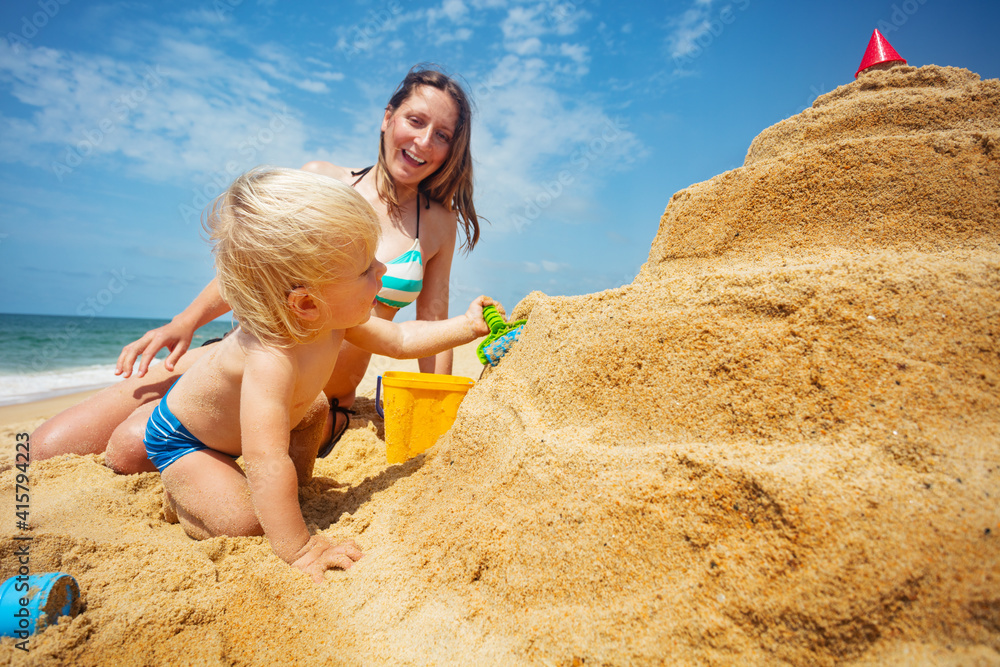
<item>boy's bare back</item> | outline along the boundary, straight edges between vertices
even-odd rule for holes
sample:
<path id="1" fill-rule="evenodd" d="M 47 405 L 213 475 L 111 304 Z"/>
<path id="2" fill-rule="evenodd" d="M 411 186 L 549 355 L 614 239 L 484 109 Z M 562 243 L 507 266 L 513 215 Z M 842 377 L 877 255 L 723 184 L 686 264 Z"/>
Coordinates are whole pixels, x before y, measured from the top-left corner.
<path id="1" fill-rule="evenodd" d="M 278 348 L 265 346 L 245 332 L 238 330 L 215 345 L 178 380 L 169 397 L 169 405 L 172 411 L 198 439 L 211 449 L 233 456 L 242 455 L 241 417 L 246 416 L 241 401 L 245 381 L 260 386 L 260 391 L 249 391 L 250 395 L 263 394 L 275 400 L 285 400 L 274 392 L 280 387 L 292 386 L 290 400 L 286 406 L 288 431 L 298 426 L 328 379 L 335 365 L 343 336 L 343 330 L 332 332 L 313 342 L 288 348 Z M 253 404 L 246 409 L 255 410 Z"/>

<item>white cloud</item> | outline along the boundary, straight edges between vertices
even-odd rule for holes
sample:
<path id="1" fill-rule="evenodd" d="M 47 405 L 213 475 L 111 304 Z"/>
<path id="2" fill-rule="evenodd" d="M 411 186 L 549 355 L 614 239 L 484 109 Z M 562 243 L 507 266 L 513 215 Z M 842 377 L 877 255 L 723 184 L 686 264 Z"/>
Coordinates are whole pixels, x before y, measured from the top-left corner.
<path id="1" fill-rule="evenodd" d="M 20 162 L 52 171 L 60 180 L 86 161 L 105 161 L 116 156 L 127 158 L 131 170 L 154 180 L 201 180 L 233 163 L 243 168 L 267 161 L 301 160 L 306 136 L 300 119 L 288 109 L 274 85 L 265 77 L 269 67 L 255 67 L 208 47 L 168 38 L 151 46 L 148 60 L 123 62 L 109 57 L 27 47 L 16 58 L 6 57 L 7 43 L 0 43 L 0 80 L 25 107 L 18 118 L 0 117 L 5 125 L 17 132 L 4 132 L 0 143 L 2 160 Z"/>
<path id="2" fill-rule="evenodd" d="M 470 28 L 457 28 L 456 29 L 438 30 L 433 33 L 433 38 L 438 46 L 452 42 L 461 42 L 468 41 L 473 37 L 474 33 Z"/>
<path id="3" fill-rule="evenodd" d="M 591 14 L 585 10 L 570 2 L 562 3 L 557 2 L 551 10 L 551 16 L 556 34 L 563 36 L 567 36 L 577 32 L 582 22 L 591 18 Z"/>
<path id="4" fill-rule="evenodd" d="M 394 35 L 407 23 L 426 20 L 429 13 L 436 13 L 436 10 L 419 10 L 407 13 L 403 11 L 401 3 L 391 2 L 370 10 L 358 20 L 352 23 L 338 24 L 334 26 L 334 33 L 337 37 L 336 52 L 350 60 L 359 55 L 377 54 L 382 46 L 388 41 L 392 46 L 401 41 Z"/>
<path id="5" fill-rule="evenodd" d="M 590 17 L 589 13 L 570 2 L 555 2 L 544 0 L 530 5 L 516 5 L 509 8 L 506 17 L 500 24 L 506 42 L 516 43 L 529 38 L 538 38 L 548 35 L 565 37 L 579 31 L 580 23 Z"/>
<path id="6" fill-rule="evenodd" d="M 509 0 L 470 0 L 470 4 L 474 10 L 482 10 L 503 8 L 508 5 Z"/>
<path id="7" fill-rule="evenodd" d="M 559 45 L 560 54 L 567 57 L 578 64 L 585 64 L 589 62 L 589 50 L 585 45 L 577 44 L 570 44 L 564 43 Z"/>
<path id="8" fill-rule="evenodd" d="M 480 112 L 473 136 L 473 147 L 476 158 L 477 205 L 494 223 L 494 230 L 517 231 L 540 220 L 558 219 L 564 222 L 583 219 L 588 215 L 588 189 L 602 181 L 602 175 L 628 164 L 641 153 L 641 145 L 629 129 L 617 122 L 595 103 L 579 101 L 553 89 L 549 64 L 541 58 L 522 59 L 508 54 L 486 79 L 487 84 L 476 88 Z"/>
<path id="9" fill-rule="evenodd" d="M 697 40 L 711 30 L 710 12 L 712 0 L 695 0 L 694 5 L 679 16 L 670 22 L 671 30 L 667 37 L 667 42 L 670 56 L 674 58 L 680 58 L 688 55 L 698 49 Z"/>
<path id="10" fill-rule="evenodd" d="M 531 7 L 516 6 L 509 9 L 506 17 L 501 24 L 502 31 L 506 40 L 513 41 L 519 41 L 531 37 L 537 37 L 546 33 L 547 31 L 542 20 L 542 14 L 545 8 L 544 4 L 538 4 Z"/>
<path id="11" fill-rule="evenodd" d="M 463 1 L 461 0 L 444 0 L 441 12 L 452 21 L 458 23 L 464 20 L 468 14 L 468 10 Z"/>
<path id="12" fill-rule="evenodd" d="M 539 54 L 542 50 L 542 42 L 536 37 L 531 37 L 523 40 L 508 42 L 508 50 L 520 56 Z"/>
<path id="13" fill-rule="evenodd" d="M 302 63 L 317 62 L 314 58 L 301 59 L 295 54 L 288 52 L 285 47 L 270 43 L 257 45 L 256 52 L 259 59 L 253 62 L 271 79 L 288 83 L 302 90 L 318 94 L 326 94 L 330 92 L 323 80 L 338 81 L 344 78 L 342 73 L 330 72 L 324 64 L 318 63 L 323 71 L 313 72 L 306 69 Z"/>
<path id="14" fill-rule="evenodd" d="M 521 263 L 520 270 L 525 273 L 538 273 L 543 272 L 552 273 L 556 273 L 571 267 L 567 264 L 546 260 L 542 260 L 539 262 L 525 261 Z"/>
<path id="15" fill-rule="evenodd" d="M 300 89 L 319 94 L 326 94 L 330 92 L 328 86 L 323 82 L 310 79 L 302 79 L 287 75 L 285 71 L 271 63 L 263 62 L 256 62 L 255 65 L 270 78 L 286 82 Z"/>
<path id="16" fill-rule="evenodd" d="M 319 94 L 324 94 L 329 92 L 329 89 L 324 82 L 307 79 L 294 82 L 296 87 L 309 92 Z"/>
<path id="17" fill-rule="evenodd" d="M 342 81 L 345 79 L 345 75 L 341 72 L 332 72 L 329 71 L 325 72 L 318 72 L 311 74 L 316 78 L 327 81 Z"/>
<path id="18" fill-rule="evenodd" d="M 184 11 L 179 14 L 178 18 L 187 23 L 197 25 L 212 25 L 221 24 L 226 22 L 227 16 L 223 13 L 206 7 L 202 7 L 198 9 Z"/>

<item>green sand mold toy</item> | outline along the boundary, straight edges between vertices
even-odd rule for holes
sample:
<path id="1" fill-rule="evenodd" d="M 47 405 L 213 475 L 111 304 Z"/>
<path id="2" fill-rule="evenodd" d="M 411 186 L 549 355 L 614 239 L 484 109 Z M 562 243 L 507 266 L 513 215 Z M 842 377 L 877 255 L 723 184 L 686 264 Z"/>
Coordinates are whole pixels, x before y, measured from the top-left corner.
<path id="1" fill-rule="evenodd" d="M 480 344 L 477 349 L 477 356 L 484 365 L 496 366 L 517 340 L 522 331 L 522 326 L 528 321 L 524 319 L 508 323 L 504 321 L 503 316 L 497 311 L 496 307 L 491 305 L 483 308 L 483 316 L 491 332 Z"/>

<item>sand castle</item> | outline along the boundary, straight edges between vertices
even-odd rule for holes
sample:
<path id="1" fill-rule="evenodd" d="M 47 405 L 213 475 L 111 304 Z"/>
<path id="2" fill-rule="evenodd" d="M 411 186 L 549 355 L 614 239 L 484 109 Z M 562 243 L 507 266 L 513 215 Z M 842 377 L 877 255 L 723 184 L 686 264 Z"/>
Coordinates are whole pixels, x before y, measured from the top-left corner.
<path id="1" fill-rule="evenodd" d="M 811 108 L 762 132 L 750 146 L 744 166 L 674 194 L 645 264 L 632 285 L 582 297 L 528 296 L 512 315 L 530 318 L 517 345 L 467 396 L 453 430 L 424 456 L 387 468 L 377 422 L 351 430 L 302 496 L 306 521 L 335 538 L 355 537 L 368 553 L 360 566 L 318 588 L 276 560 L 262 539 L 189 540 L 161 520 L 159 476 L 116 477 L 93 457 L 66 457 L 36 466 L 34 568 L 72 571 L 85 591 L 85 613 L 38 636 L 31 659 L 89 664 L 140 661 L 268 664 L 300 653 L 307 664 L 771 664 L 996 663 L 1000 658 L 1000 141 L 1000 83 L 960 69 L 931 66 L 872 71 L 818 99 Z M 0 479 L 5 504 L 14 485 L 8 470 Z M 3 539 L 4 568 L 14 547 Z"/>

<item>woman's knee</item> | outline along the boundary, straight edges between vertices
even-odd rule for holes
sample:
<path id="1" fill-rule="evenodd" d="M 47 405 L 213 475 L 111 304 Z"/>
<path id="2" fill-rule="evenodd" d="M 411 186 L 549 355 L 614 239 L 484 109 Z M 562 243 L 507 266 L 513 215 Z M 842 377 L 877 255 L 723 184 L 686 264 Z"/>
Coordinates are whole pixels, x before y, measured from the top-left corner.
<path id="1" fill-rule="evenodd" d="M 31 456 L 32 460 L 43 460 L 72 451 L 68 430 L 60 427 L 60 423 L 51 419 L 38 427 L 30 434 Z"/>
<path id="2" fill-rule="evenodd" d="M 145 472 L 155 472 L 157 469 L 147 456 L 144 443 L 145 425 L 154 406 L 140 408 L 114 430 L 108 443 L 105 456 L 105 465 L 119 474 L 133 474 Z"/>

